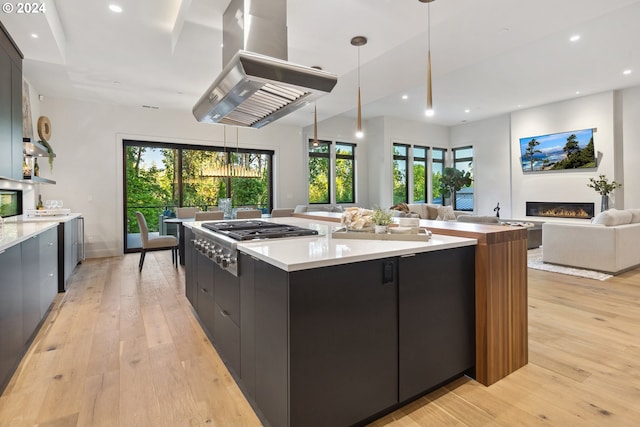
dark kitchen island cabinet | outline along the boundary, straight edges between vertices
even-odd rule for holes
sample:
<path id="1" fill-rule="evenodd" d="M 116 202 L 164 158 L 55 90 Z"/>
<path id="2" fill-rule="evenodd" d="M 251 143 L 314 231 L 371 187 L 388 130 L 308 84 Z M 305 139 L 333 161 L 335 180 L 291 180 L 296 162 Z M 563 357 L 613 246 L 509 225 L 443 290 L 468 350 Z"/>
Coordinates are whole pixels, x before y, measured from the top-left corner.
<path id="1" fill-rule="evenodd" d="M 236 374 L 259 415 L 272 426 L 346 426 L 360 423 L 391 410 L 474 368 L 474 248 L 470 246 L 445 250 L 288 272 L 244 253 L 240 254 L 240 286 L 241 368 Z"/>

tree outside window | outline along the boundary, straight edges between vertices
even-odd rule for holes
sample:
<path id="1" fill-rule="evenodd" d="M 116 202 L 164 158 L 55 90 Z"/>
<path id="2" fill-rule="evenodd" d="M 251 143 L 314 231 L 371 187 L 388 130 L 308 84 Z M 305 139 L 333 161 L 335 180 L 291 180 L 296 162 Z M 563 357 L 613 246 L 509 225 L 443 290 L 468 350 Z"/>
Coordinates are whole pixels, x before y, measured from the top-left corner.
<path id="1" fill-rule="evenodd" d="M 437 148 L 432 148 L 432 178 L 431 182 L 432 190 L 432 203 L 437 204 L 443 205 L 444 200 L 443 196 L 442 187 L 442 178 L 444 170 L 445 153 L 446 151 L 445 149 Z"/>
<path id="2" fill-rule="evenodd" d="M 413 199 L 414 203 L 423 203 L 427 201 L 427 151 L 427 147 L 413 146 Z"/>
<path id="3" fill-rule="evenodd" d="M 336 142 L 336 191 L 336 203 L 355 203 L 355 198 L 355 144 L 342 143 Z"/>
<path id="4" fill-rule="evenodd" d="M 330 194 L 330 146 L 331 142 L 327 141 L 320 141 L 316 147 L 310 140 L 309 147 L 309 204 L 330 203 L 331 199 Z"/>

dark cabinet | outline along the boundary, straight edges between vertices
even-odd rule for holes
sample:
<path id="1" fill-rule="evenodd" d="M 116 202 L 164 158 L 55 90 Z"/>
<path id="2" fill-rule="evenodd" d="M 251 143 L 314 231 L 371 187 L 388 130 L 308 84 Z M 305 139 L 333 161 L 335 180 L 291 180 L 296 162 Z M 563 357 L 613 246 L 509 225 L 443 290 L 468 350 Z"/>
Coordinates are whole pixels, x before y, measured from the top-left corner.
<path id="1" fill-rule="evenodd" d="M 40 290 L 39 294 L 40 300 L 40 311 L 41 317 L 45 316 L 56 296 L 58 292 L 58 274 L 57 261 L 58 257 L 57 246 L 57 233 L 56 229 L 51 229 L 44 232 L 39 235 L 39 256 Z"/>
<path id="2" fill-rule="evenodd" d="M 37 327 L 41 319 L 40 294 L 40 280 L 41 278 L 39 265 L 40 259 L 40 247 L 39 236 L 36 235 L 21 243 L 22 269 L 22 291 L 23 295 L 22 302 L 23 326 L 23 345 L 27 342 Z"/>
<path id="3" fill-rule="evenodd" d="M 396 261 L 392 258 L 289 273 L 262 261 L 241 253 L 241 378 L 245 391 L 251 395 L 260 411 L 272 426 L 302 426 L 351 425 L 397 403 L 397 346 Z M 323 411 L 316 410 L 320 404 Z"/>
<path id="4" fill-rule="evenodd" d="M 475 308 L 474 247 L 465 247 L 414 255 L 399 258 L 399 289 L 398 296 L 399 318 L 399 398 L 401 402 L 414 397 L 474 367 L 475 361 Z"/>
<path id="5" fill-rule="evenodd" d="M 58 227 L 58 234 L 59 258 L 58 262 L 59 280 L 59 291 L 63 292 L 67 289 L 67 284 L 70 278 L 79 262 L 78 249 L 79 234 L 78 229 L 78 219 L 74 218 L 60 223 Z"/>
<path id="6" fill-rule="evenodd" d="M 211 335 L 213 333 L 214 319 L 214 292 L 213 288 L 214 268 L 214 262 L 206 256 L 195 250 L 196 280 L 197 291 L 196 304 L 196 311 L 203 325 Z"/>
<path id="7" fill-rule="evenodd" d="M 4 388 L 9 379 L 9 375 L 17 365 L 24 344 L 23 337 L 23 320 L 22 311 L 23 303 L 21 255 L 21 245 L 16 245 L 0 252 L 0 270 L 2 274 L 2 280 L 0 280 L 0 391 Z"/>
<path id="8" fill-rule="evenodd" d="M 197 284 L 194 278 L 194 271 L 193 264 L 195 256 L 195 250 L 193 242 L 194 235 L 191 229 L 187 227 L 184 227 L 185 247 L 184 255 L 185 263 L 185 293 L 187 298 L 193 307 L 196 307 Z"/>
<path id="9" fill-rule="evenodd" d="M 0 176 L 16 179 L 22 179 L 22 161 L 23 157 L 22 140 L 22 55 L 0 23 Z"/>
<path id="10" fill-rule="evenodd" d="M 53 228 L 0 252 L 0 271 L 2 275 L 0 282 L 0 391 L 3 389 L 32 337 L 37 330 L 57 294 L 57 261 L 58 257 L 56 237 L 58 232 Z"/>

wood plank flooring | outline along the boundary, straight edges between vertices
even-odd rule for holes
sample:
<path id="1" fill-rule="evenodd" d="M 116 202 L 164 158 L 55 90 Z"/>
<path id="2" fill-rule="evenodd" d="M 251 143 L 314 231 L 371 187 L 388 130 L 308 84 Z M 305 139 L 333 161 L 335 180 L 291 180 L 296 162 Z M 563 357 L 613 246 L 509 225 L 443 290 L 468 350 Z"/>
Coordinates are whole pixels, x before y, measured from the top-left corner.
<path id="1" fill-rule="evenodd" d="M 0 400 L 0 427 L 45 426 L 49 427 L 100 426 L 111 427 L 154 426 L 260 426 L 259 421 L 229 374 L 198 323 L 184 294 L 184 271 L 171 266 L 169 251 L 148 253 L 142 275 L 137 272 L 138 255 L 88 260 L 78 267 L 66 294 L 61 294 Z M 416 427 L 469 426 L 560 426 L 627 427 L 640 426 L 640 268 L 602 282 L 529 269 L 529 364 L 489 388 L 467 378 L 461 378 L 374 422 L 372 426 Z"/>

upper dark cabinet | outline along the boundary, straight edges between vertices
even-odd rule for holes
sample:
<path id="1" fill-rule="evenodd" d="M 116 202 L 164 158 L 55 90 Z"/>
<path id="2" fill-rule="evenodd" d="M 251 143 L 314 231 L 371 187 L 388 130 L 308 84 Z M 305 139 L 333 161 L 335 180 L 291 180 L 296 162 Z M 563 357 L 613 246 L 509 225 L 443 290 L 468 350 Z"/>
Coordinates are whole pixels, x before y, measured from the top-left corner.
<path id="1" fill-rule="evenodd" d="M 4 27 L 0 24 L 0 177 L 15 179 L 22 179 L 22 162 L 23 156 L 22 135 L 22 55 Z"/>

